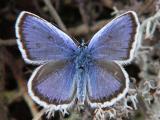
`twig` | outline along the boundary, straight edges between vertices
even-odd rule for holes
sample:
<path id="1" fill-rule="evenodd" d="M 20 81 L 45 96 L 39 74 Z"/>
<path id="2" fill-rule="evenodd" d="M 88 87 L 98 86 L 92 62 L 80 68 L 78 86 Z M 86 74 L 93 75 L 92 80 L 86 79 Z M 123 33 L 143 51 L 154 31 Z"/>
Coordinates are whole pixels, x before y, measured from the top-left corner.
<path id="1" fill-rule="evenodd" d="M 55 20 L 55 21 L 64 32 L 67 32 L 67 28 L 66 27 L 63 23 L 57 12 L 53 6 L 50 0 L 43 0 L 46 5 L 47 6 L 49 11 L 51 15 Z"/>
<path id="2" fill-rule="evenodd" d="M 0 119 L 3 120 L 8 120 L 8 110 L 6 109 L 5 102 L 3 102 L 3 101 L 0 97 Z"/>
<path id="3" fill-rule="evenodd" d="M 1 97 L 2 95 L 5 99 L 5 101 L 7 104 L 11 104 L 12 103 L 22 96 L 22 93 L 16 90 L 12 91 L 7 91 L 1 92 Z"/>
<path id="4" fill-rule="evenodd" d="M 142 5 L 138 7 L 137 12 L 140 14 L 147 12 L 151 10 L 151 7 L 155 6 L 153 5 L 153 3 L 154 5 L 156 0 L 147 0 L 142 4 L 140 4 Z"/>
<path id="5" fill-rule="evenodd" d="M 29 96 L 27 90 L 27 85 L 24 78 L 22 68 L 23 70 L 23 64 L 22 60 L 15 60 L 13 56 L 4 48 L 5 49 L 1 49 L 1 52 L 5 55 L 4 58 L 5 63 L 10 67 L 13 73 L 15 79 L 17 80 L 18 86 L 20 90 L 21 93 L 22 91 L 22 96 L 28 105 L 28 106 L 30 109 L 33 117 L 37 115 L 38 111 L 35 105 Z"/>
<path id="6" fill-rule="evenodd" d="M 43 109 L 31 120 L 40 120 L 42 116 L 45 112 L 45 109 Z"/>
<path id="7" fill-rule="evenodd" d="M 41 17 L 48 19 L 49 19 L 49 16 L 45 13 L 44 12 L 44 11 L 41 7 L 39 2 L 41 1 L 37 0 L 33 0 L 33 5 L 34 3 L 35 8 L 39 13 Z"/>
<path id="8" fill-rule="evenodd" d="M 89 32 L 86 28 L 88 27 L 84 24 L 81 25 L 76 27 L 70 28 L 68 29 L 69 33 L 73 36 L 77 36 L 87 34 Z M 90 28 L 90 32 L 94 32 L 94 33 L 104 26 L 105 25 L 110 21 L 110 19 L 108 20 L 103 20 L 99 21 L 92 26 Z"/>
<path id="9" fill-rule="evenodd" d="M 113 0 L 101 0 L 102 4 L 107 8 L 113 9 L 113 7 L 115 3 Z"/>
<path id="10" fill-rule="evenodd" d="M 85 0 L 75 0 L 77 1 L 79 10 L 83 21 L 83 23 L 87 25 L 88 28 L 89 26 L 89 19 L 88 10 L 86 8 L 86 4 L 87 4 Z"/>
<path id="11" fill-rule="evenodd" d="M 14 39 L 4 40 L 0 39 L 0 46 L 11 46 L 16 45 L 16 40 Z"/>
<path id="12" fill-rule="evenodd" d="M 16 63 L 11 67 L 13 67 L 12 70 L 15 78 L 16 78 L 20 91 L 22 91 L 23 95 L 22 93 L 24 99 L 28 105 L 30 109 L 33 116 L 33 117 L 37 115 L 38 112 L 36 107 L 34 103 L 33 104 L 33 100 L 29 97 L 27 90 L 27 85 L 24 78 L 23 77 L 22 69 L 21 69 L 23 65 L 22 66 L 22 61 L 17 61 L 13 62 Z M 17 67 L 18 65 L 20 67 Z M 17 71 L 16 69 L 17 68 Z"/>
<path id="13" fill-rule="evenodd" d="M 156 29 L 157 25 L 159 25 L 160 14 L 160 10 L 158 11 L 157 12 L 155 15 L 148 18 L 143 21 L 139 31 L 138 40 L 141 42 L 146 38 L 152 37 Z"/>

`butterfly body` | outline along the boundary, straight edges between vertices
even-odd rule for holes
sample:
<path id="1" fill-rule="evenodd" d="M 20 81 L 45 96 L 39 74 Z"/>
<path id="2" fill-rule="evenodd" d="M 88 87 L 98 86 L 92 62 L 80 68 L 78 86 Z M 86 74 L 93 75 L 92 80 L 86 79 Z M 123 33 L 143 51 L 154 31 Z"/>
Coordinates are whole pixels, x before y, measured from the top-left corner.
<path id="1" fill-rule="evenodd" d="M 75 75 L 76 77 L 75 78 L 77 85 L 77 95 L 76 96 L 78 104 L 84 104 L 84 102 L 86 98 L 86 84 L 87 86 L 86 72 L 84 69 L 78 69 Z"/>
<path id="2" fill-rule="evenodd" d="M 75 55 L 73 56 L 75 56 L 73 60 L 74 60 L 76 71 L 74 79 L 75 80 L 77 85 L 76 84 L 77 88 L 77 94 L 76 96 L 78 97 L 76 97 L 78 101 L 79 104 L 84 104 L 84 102 L 86 98 L 86 94 L 87 80 L 87 73 L 88 65 L 91 61 L 90 53 L 88 51 L 88 47 L 85 45 L 81 44 L 78 48 Z"/>
<path id="3" fill-rule="evenodd" d="M 50 23 L 36 15 L 29 12 L 23 11 L 19 16 L 16 25 L 16 33 L 18 46 L 22 54 L 22 56 L 27 63 L 32 64 L 40 65 L 33 73 L 29 80 L 28 85 L 28 91 L 33 100 L 42 106 L 46 108 L 51 106 L 55 110 L 59 110 L 62 108 L 68 108 L 74 104 L 78 99 L 78 104 L 83 104 L 87 103 L 90 107 L 95 108 L 101 106 L 102 108 L 106 107 L 111 106 L 118 101 L 123 98 L 127 94 L 129 87 L 129 78 L 127 73 L 124 69 L 122 65 L 130 63 L 133 58 L 136 49 L 137 43 L 137 35 L 139 24 L 136 13 L 132 11 L 127 12 L 118 17 L 114 19 L 106 25 L 93 36 L 88 45 L 85 45 L 83 41 L 78 47 L 70 37 Z"/>

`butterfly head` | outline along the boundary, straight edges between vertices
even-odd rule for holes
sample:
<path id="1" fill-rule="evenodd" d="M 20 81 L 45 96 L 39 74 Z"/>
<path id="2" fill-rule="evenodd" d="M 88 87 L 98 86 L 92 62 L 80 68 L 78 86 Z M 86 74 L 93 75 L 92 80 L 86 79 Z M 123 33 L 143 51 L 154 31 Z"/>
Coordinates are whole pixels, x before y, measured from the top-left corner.
<path id="1" fill-rule="evenodd" d="M 87 45 L 84 40 L 83 38 L 81 41 L 80 39 L 80 43 L 79 48 L 86 48 L 87 46 Z"/>

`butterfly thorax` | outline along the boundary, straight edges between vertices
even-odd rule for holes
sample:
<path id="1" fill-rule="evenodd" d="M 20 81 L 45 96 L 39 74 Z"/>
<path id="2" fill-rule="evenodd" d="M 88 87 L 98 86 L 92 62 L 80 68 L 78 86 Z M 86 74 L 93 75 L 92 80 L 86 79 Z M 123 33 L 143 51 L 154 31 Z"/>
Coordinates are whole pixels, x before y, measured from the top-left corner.
<path id="1" fill-rule="evenodd" d="M 90 60 L 90 59 L 89 55 L 90 57 L 87 46 L 81 46 L 83 47 L 79 47 L 77 54 L 75 59 L 76 69 L 80 69 L 85 70 L 86 66 Z"/>

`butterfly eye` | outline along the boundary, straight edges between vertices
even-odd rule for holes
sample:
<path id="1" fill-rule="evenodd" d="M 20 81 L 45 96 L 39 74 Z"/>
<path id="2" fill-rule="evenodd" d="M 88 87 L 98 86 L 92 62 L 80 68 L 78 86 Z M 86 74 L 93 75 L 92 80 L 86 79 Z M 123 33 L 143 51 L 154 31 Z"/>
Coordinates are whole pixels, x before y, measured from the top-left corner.
<path id="1" fill-rule="evenodd" d="M 78 47 L 80 48 L 83 47 L 85 48 L 87 45 L 84 40 L 83 38 L 81 41 L 80 39 L 80 43 Z"/>
<path id="2" fill-rule="evenodd" d="M 80 68 L 78 69 L 84 70 L 84 65 L 82 65 L 78 67 Z"/>

